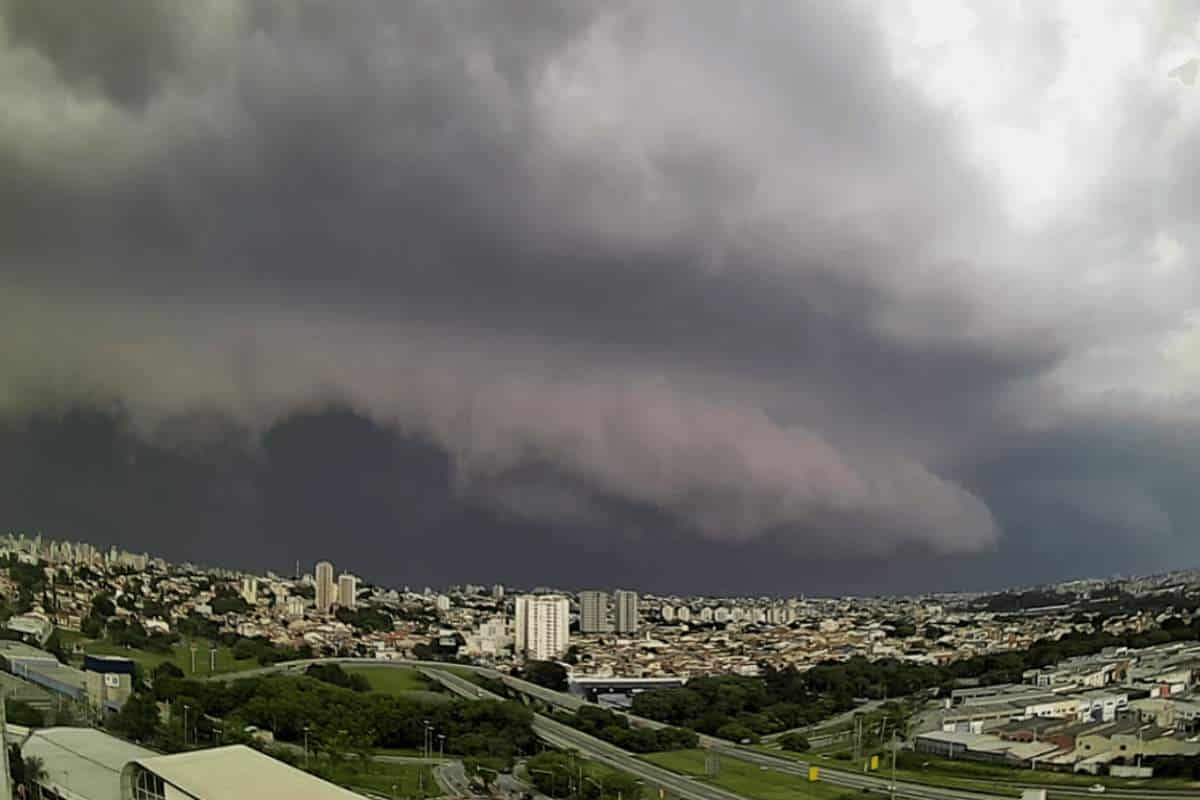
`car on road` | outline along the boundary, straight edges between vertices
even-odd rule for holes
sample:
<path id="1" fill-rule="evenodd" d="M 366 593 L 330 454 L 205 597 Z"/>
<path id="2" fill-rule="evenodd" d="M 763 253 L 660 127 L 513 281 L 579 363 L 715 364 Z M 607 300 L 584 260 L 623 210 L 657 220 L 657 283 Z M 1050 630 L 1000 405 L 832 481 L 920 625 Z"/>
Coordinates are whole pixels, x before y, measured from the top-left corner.
<path id="1" fill-rule="evenodd" d="M 1088 789 L 1088 793 L 1102 793 L 1106 792 L 1106 786 L 1102 784 L 1097 783 L 1092 785 Z"/>

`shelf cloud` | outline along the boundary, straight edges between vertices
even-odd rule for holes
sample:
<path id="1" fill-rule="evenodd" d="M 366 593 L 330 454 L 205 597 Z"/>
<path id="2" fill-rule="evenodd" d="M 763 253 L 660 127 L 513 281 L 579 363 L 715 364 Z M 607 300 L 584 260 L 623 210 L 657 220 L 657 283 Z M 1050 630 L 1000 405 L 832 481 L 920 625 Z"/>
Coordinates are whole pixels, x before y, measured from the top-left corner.
<path id="1" fill-rule="evenodd" d="M 816 552 L 823 560 L 897 559 L 909 576 L 959 560 L 979 570 L 1016 568 L 1042 534 L 1080 542 L 1096 525 L 1125 542 L 1147 526 L 1185 555 L 1198 549 L 1179 538 L 1196 508 L 1133 466 L 1150 455 L 1112 442 L 1151 442 L 1166 429 L 1195 442 L 1197 104 L 1171 72 L 1190 43 L 1157 3 L 1048 3 L 1014 8 L 965 3 L 834 4 L 621 3 L 354 3 L 119 0 L 95 11 L 47 0 L 0 0 L 0 314 L 0 408 L 12 424 L 81 407 L 120 408 L 138 438 L 165 447 L 241 428 L 248 458 L 263 458 L 264 438 L 294 415 L 341 407 L 445 452 L 455 498 L 571 535 L 573 525 L 618 538 L 661 525 L 696 547 L 765 548 L 790 564 Z M 1087 467 L 1027 463 L 1029 452 L 1077 448 L 1086 430 Z"/>

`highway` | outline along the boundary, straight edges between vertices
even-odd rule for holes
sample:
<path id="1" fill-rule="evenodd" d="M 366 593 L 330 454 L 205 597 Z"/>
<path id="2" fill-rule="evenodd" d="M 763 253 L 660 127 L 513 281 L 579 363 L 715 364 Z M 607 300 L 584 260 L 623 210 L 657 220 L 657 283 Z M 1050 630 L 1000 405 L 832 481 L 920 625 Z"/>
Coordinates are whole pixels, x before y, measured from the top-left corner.
<path id="1" fill-rule="evenodd" d="M 747 800 L 741 796 L 643 761 L 630 753 L 537 713 L 534 723 L 534 733 L 553 746 L 573 749 L 590 758 L 626 772 L 688 800 Z M 587 703 L 582 698 L 536 685 L 489 668 L 418 660 L 382 660 L 355 658 L 329 658 L 287 662 L 243 672 L 212 676 L 212 680 L 227 680 L 284 671 L 299 672 L 312 663 L 328 663 L 415 668 L 465 698 L 503 699 L 448 671 L 447 667 L 466 669 L 503 682 L 512 689 L 560 708 L 574 710 Z M 760 765 L 780 772 L 807 777 L 809 763 L 773 755 L 710 736 L 700 735 L 700 745 L 728 757 Z M 895 796 L 907 800 L 1013 800 L 1013 795 L 946 788 L 927 784 L 898 781 Z M 830 767 L 824 762 L 813 762 L 820 770 L 820 781 L 833 785 L 887 796 L 889 779 Z M 1165 789 L 1110 789 L 1102 796 L 1134 800 L 1200 800 L 1200 792 Z M 1047 788 L 1050 800 L 1100 797 L 1080 788 L 1031 783 L 1011 785 L 1011 791 L 1027 788 Z M 665 725 L 656 721 L 627 714 L 632 724 L 657 728 Z"/>
<path id="2" fill-rule="evenodd" d="M 616 768 L 688 800 L 745 800 L 742 796 L 700 782 L 658 766 L 639 760 L 624 750 L 540 714 L 534 714 L 533 731 L 548 744 L 561 749 L 575 750 L 582 756 Z M 504 700 L 473 683 L 451 673 L 427 667 L 420 671 L 465 698 Z"/>

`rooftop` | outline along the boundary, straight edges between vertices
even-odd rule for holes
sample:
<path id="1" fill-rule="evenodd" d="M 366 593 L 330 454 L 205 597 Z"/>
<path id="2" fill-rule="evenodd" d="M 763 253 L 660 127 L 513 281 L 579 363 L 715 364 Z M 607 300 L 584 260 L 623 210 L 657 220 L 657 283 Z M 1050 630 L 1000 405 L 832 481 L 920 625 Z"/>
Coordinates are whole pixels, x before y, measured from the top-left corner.
<path id="1" fill-rule="evenodd" d="M 163 756 L 139 757 L 134 762 L 182 791 L 185 796 L 199 800 L 238 800 L 242 798 L 258 800 L 292 800 L 299 797 L 309 800 L 361 800 L 361 796 L 315 777 L 243 745 L 234 745 Z"/>
<path id="2" fill-rule="evenodd" d="M 46 785 L 66 797 L 79 797 L 86 796 L 87 800 L 121 800 L 121 771 L 129 761 L 156 756 L 153 751 L 134 745 L 95 729 L 62 727 L 37 730 L 22 745 L 22 757 L 36 756 L 41 758 L 48 777 Z"/>

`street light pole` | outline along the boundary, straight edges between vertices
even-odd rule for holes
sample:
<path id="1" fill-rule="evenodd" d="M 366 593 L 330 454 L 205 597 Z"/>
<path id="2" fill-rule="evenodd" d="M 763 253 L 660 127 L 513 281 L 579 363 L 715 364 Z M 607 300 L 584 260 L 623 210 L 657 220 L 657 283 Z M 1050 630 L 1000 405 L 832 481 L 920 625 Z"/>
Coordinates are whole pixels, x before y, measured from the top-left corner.
<path id="1" fill-rule="evenodd" d="M 528 772 L 533 773 L 537 773 L 549 775 L 551 779 L 551 791 L 556 793 L 556 773 L 550 770 L 528 769 Z"/>
<path id="2" fill-rule="evenodd" d="M 308 745 L 310 726 L 306 724 L 303 729 L 304 735 L 304 757 L 306 770 L 309 766 L 309 749 Z"/>
<path id="3" fill-rule="evenodd" d="M 898 749 L 897 732 L 893 730 L 892 765 L 892 772 L 890 786 L 890 792 L 891 800 L 895 800 L 896 784 L 896 766 Z"/>
<path id="4" fill-rule="evenodd" d="M 595 785 L 596 785 L 600 793 L 598 797 L 602 798 L 604 794 L 604 788 L 602 784 L 598 781 L 589 776 L 584 776 L 583 779 L 590 782 Z M 581 788 L 581 795 L 582 793 L 582 786 Z M 582 770 L 581 773 L 582 776 Z"/>
<path id="5" fill-rule="evenodd" d="M 439 744 L 439 760 L 444 760 L 444 743 L 446 738 L 446 734 L 438 734 Z"/>

